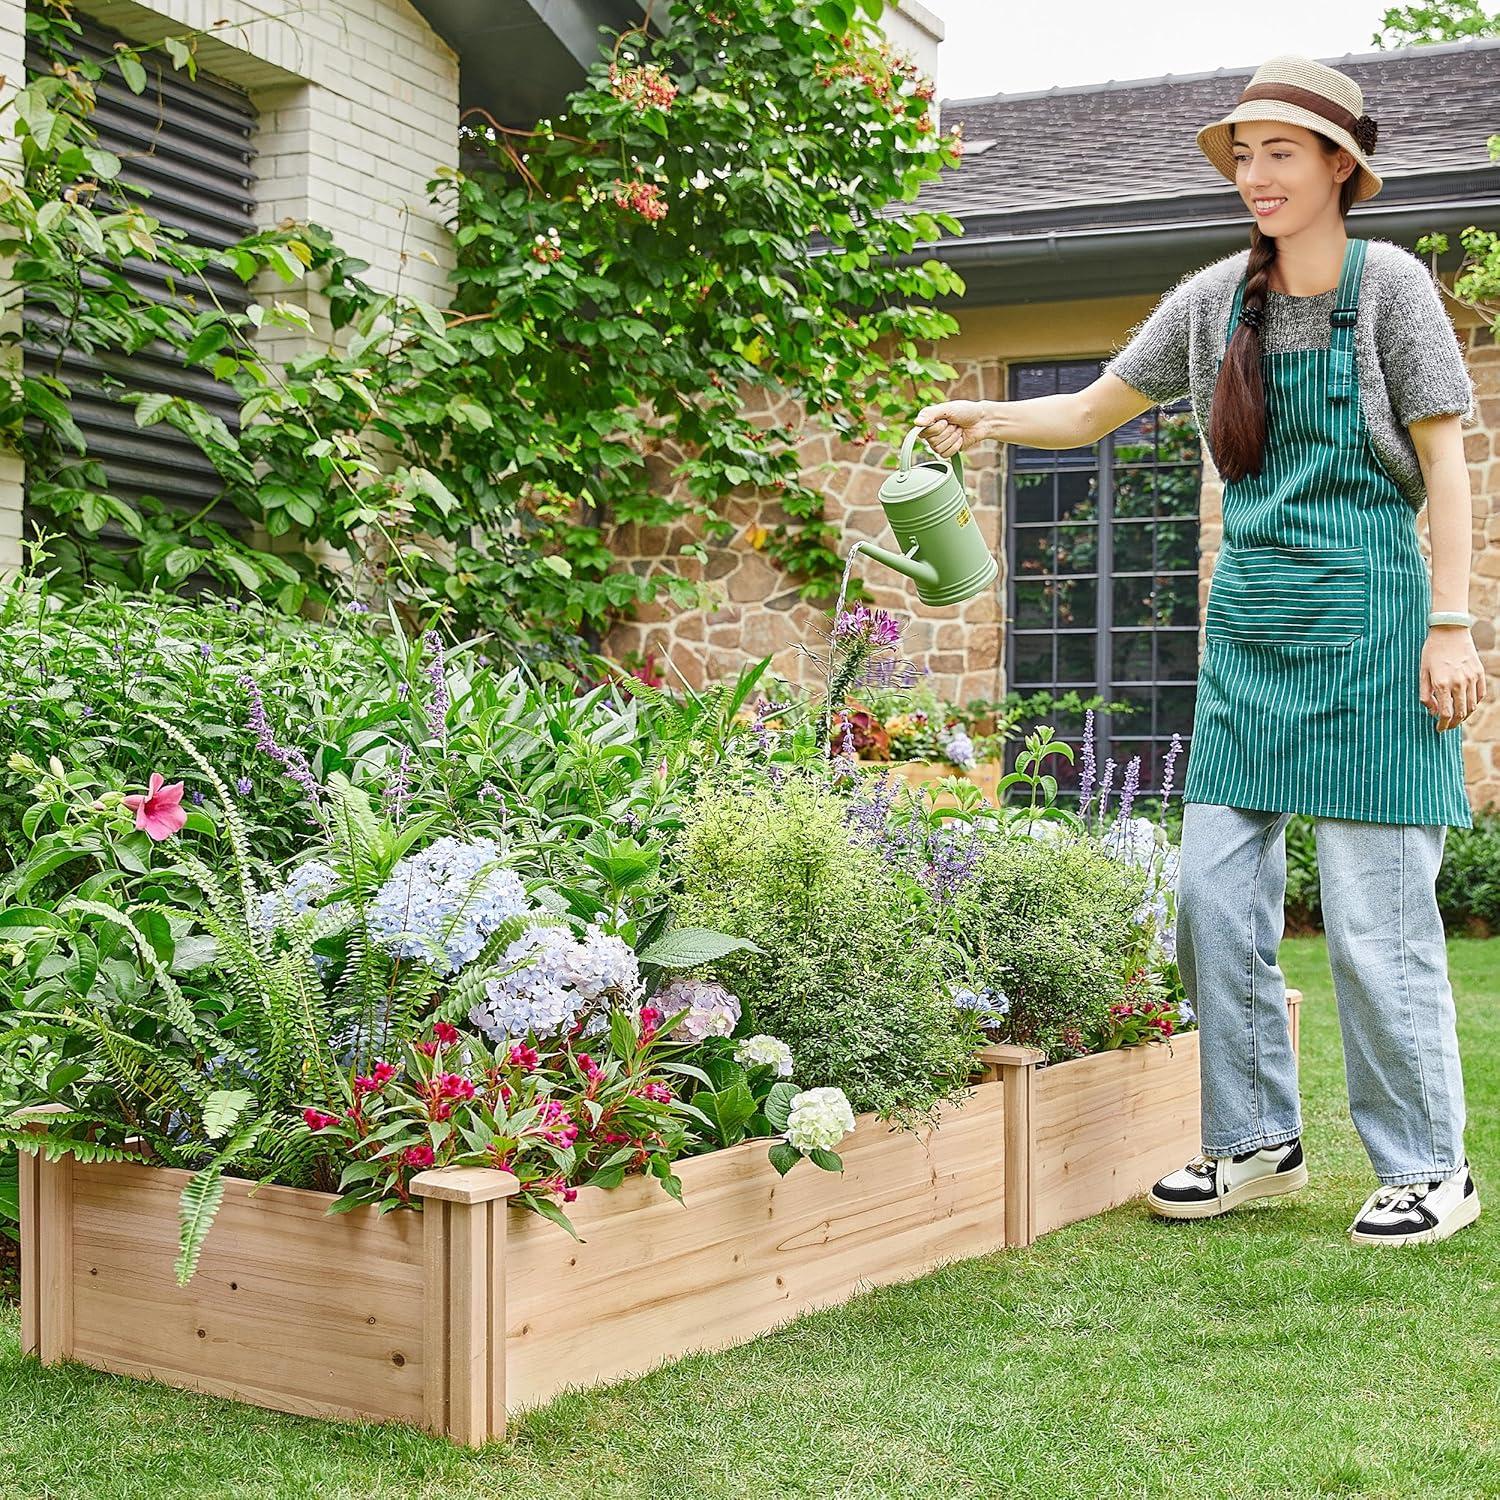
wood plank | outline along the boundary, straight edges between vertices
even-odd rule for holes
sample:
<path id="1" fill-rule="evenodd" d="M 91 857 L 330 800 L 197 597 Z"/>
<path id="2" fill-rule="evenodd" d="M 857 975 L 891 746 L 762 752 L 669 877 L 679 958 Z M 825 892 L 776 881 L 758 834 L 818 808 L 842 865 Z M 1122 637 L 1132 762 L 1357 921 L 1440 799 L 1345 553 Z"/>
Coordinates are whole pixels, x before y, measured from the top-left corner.
<path id="1" fill-rule="evenodd" d="M 19 1183 L 21 1329 L 21 1349 L 24 1354 L 40 1356 L 40 1252 L 42 1229 L 40 1213 L 39 1165 L 36 1154 L 21 1151 L 18 1155 Z"/>
<path id="2" fill-rule="evenodd" d="M 71 1264 L 75 1294 L 75 1356 L 89 1364 L 291 1411 L 421 1421 L 423 1392 L 421 1221 L 416 1214 L 365 1210 L 329 1218 L 331 1196 L 228 1180 L 223 1206 L 204 1246 L 197 1273 L 185 1289 L 176 1286 L 177 1198 L 189 1173 L 103 1163 L 74 1169 L 75 1235 Z"/>
<path id="3" fill-rule="evenodd" d="M 423 1337 L 425 1375 L 423 1410 L 425 1427 L 437 1436 L 448 1431 L 449 1370 L 447 1364 L 449 1299 L 448 1219 L 450 1204 L 443 1199 L 424 1204 L 422 1215 L 424 1247 L 424 1314 Z"/>
<path id="4" fill-rule="evenodd" d="M 48 1365 L 73 1357 L 75 1340 L 75 1303 L 72 1259 L 75 1234 L 74 1178 L 77 1167 L 71 1155 L 48 1161 L 43 1155 L 37 1159 L 37 1222 L 41 1227 L 37 1252 L 38 1298 L 36 1318 L 39 1356 Z"/>
<path id="5" fill-rule="evenodd" d="M 448 1391 L 447 1435 L 466 1446 L 480 1446 L 487 1440 L 489 1408 L 488 1312 L 490 1263 L 489 1232 L 491 1215 L 485 1202 L 472 1205 L 455 1202 L 448 1205 Z"/>
<path id="6" fill-rule="evenodd" d="M 780 1179 L 766 1161 L 767 1141 L 755 1141 L 679 1163 L 685 1203 L 680 1206 L 645 1179 L 630 1179 L 609 1193 L 585 1188 L 568 1211 L 585 1243 L 577 1244 L 538 1216 L 510 1209 L 506 1247 L 507 1402 L 511 1410 L 540 1401 L 565 1386 L 637 1373 L 690 1350 L 726 1347 L 757 1335 L 806 1311 L 842 1301 L 865 1287 L 918 1276 L 941 1261 L 991 1252 L 1004 1244 L 1003 1088 L 991 1082 L 972 1090 L 965 1105 L 944 1107 L 938 1131 L 898 1132 L 867 1116 L 840 1148 L 846 1171 L 835 1177 L 804 1163 Z"/>
<path id="7" fill-rule="evenodd" d="M 1048 1066 L 1037 1071 L 1033 1112 L 1034 1233 L 1038 1235 L 1121 1204 L 1145 1192 L 1156 1179 L 1179 1166 L 1199 1148 L 1199 1032 L 1190 1030 L 1165 1043 L 1119 1049 Z"/>

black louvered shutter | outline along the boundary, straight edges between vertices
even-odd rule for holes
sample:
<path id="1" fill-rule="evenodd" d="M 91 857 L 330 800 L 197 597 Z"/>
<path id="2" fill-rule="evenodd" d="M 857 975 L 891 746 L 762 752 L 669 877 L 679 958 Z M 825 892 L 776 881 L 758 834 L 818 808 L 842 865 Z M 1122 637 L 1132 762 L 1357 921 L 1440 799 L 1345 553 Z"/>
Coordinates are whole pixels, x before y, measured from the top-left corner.
<path id="1" fill-rule="evenodd" d="M 254 231 L 254 106 L 242 89 L 202 74 L 191 80 L 153 52 L 147 55 L 148 84 L 140 96 L 129 91 L 111 58 L 117 36 L 87 23 L 75 52 L 105 66 L 93 119 L 100 145 L 122 159 L 122 179 L 149 191 L 144 210 L 198 242 L 218 249 Z M 164 424 L 138 429 L 133 408 L 111 398 L 111 376 L 131 389 L 164 392 L 194 399 L 236 431 L 237 403 L 232 391 L 199 368 L 186 369 L 167 346 L 158 343 L 129 356 L 64 353 L 58 367 L 56 315 L 28 306 L 25 316 L 25 360 L 27 372 L 56 370 L 72 392 L 71 412 L 89 445 L 90 456 L 103 462 L 113 491 L 127 501 L 149 494 L 174 507 L 201 511 L 223 488 L 211 464 L 188 439 Z M 168 269 L 151 262 L 132 261 L 128 279 L 138 288 L 159 299 L 168 297 Z M 242 311 L 252 299 L 237 275 L 212 272 L 213 292 L 226 307 Z M 214 519 L 242 530 L 239 514 L 226 507 Z M 28 71 L 48 70 L 48 59 L 28 53 Z M 197 299 L 208 300 L 200 284 Z M 193 289 L 178 285 L 178 295 Z"/>

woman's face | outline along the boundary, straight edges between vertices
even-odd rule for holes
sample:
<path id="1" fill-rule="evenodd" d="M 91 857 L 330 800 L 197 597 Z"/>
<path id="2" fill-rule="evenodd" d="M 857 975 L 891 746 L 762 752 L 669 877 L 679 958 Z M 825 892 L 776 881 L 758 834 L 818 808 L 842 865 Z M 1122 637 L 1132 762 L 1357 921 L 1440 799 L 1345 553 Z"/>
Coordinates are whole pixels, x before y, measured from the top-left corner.
<path id="1" fill-rule="evenodd" d="M 1236 163 L 1236 187 L 1262 232 L 1275 236 L 1298 231 L 1337 207 L 1340 185 L 1357 166 L 1350 152 L 1342 149 L 1330 157 L 1312 130 L 1278 121 L 1236 123 L 1232 129 L 1233 151 Z"/>

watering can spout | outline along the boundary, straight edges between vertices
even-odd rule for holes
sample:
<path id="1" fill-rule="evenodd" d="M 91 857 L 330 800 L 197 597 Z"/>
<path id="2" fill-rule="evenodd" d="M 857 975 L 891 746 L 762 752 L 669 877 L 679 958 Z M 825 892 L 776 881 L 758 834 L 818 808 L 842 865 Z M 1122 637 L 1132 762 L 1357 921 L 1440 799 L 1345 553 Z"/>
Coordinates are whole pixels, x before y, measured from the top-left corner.
<path id="1" fill-rule="evenodd" d="M 940 581 L 938 571 L 932 563 L 891 551 L 868 542 L 862 542 L 859 547 L 860 553 L 880 563 L 930 590 L 938 587 Z"/>

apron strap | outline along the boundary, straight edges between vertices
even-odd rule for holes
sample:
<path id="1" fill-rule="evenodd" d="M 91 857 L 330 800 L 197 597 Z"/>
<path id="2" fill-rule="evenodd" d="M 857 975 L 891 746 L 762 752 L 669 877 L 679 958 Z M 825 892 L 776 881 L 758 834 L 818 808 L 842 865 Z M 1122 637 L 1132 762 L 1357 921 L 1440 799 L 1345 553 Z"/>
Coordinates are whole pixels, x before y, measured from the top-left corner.
<path id="1" fill-rule="evenodd" d="M 1355 333 L 1361 280 L 1367 245 L 1364 239 L 1350 237 L 1347 242 L 1344 264 L 1330 316 L 1331 323 L 1328 396 L 1332 402 L 1357 398 L 1358 384 L 1355 345 Z"/>

